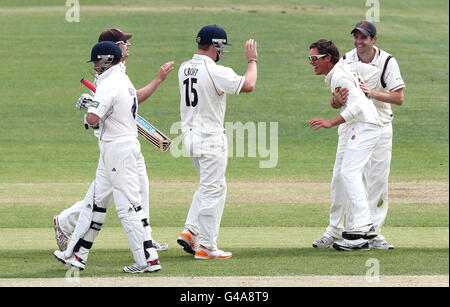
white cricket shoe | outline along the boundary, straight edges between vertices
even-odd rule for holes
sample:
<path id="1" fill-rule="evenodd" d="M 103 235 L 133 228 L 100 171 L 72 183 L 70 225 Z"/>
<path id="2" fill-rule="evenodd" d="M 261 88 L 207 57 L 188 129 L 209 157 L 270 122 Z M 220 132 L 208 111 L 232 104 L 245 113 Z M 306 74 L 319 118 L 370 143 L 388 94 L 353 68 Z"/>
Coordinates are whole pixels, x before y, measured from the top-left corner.
<path id="1" fill-rule="evenodd" d="M 169 246 L 167 243 L 160 243 L 153 241 L 152 242 L 152 247 L 157 251 L 164 251 L 168 250 Z"/>
<path id="2" fill-rule="evenodd" d="M 369 243 L 369 248 L 372 249 L 386 250 L 390 250 L 394 249 L 394 246 L 386 241 L 385 239 L 381 240 L 370 240 Z"/>
<path id="3" fill-rule="evenodd" d="M 155 259 L 157 260 L 149 261 L 146 266 L 142 267 L 141 267 L 136 264 L 132 264 L 134 265 L 124 267 L 123 270 L 126 273 L 137 274 L 149 272 L 155 272 L 161 270 L 162 268 L 160 264 L 159 259 Z"/>
<path id="4" fill-rule="evenodd" d="M 198 236 L 193 234 L 189 229 L 185 228 L 178 238 L 177 243 L 182 246 L 185 252 L 195 255 L 196 249 L 197 251 L 198 241 Z"/>
<path id="5" fill-rule="evenodd" d="M 350 229 L 345 230 L 342 234 L 343 239 L 352 240 L 364 239 L 368 240 L 374 238 L 378 235 L 372 223 L 365 226 L 359 227 L 354 227 Z"/>
<path id="6" fill-rule="evenodd" d="M 355 241 L 342 240 L 334 243 L 333 244 L 333 248 L 339 251 L 360 251 L 369 250 L 369 244 L 367 240 L 359 240 L 362 241 L 356 244 L 355 245 Z"/>
<path id="7" fill-rule="evenodd" d="M 80 270 L 84 270 L 85 266 L 85 261 L 83 260 L 79 257 L 74 254 L 71 257 L 67 258 L 65 256 L 64 252 L 59 251 L 55 251 L 53 254 L 56 259 L 64 264 L 68 266 L 71 266 L 79 269 Z"/>
<path id="8" fill-rule="evenodd" d="M 60 250 L 61 251 L 65 251 L 67 248 L 68 238 L 62 231 L 59 224 L 59 217 L 58 215 L 53 217 L 53 224 L 55 232 L 55 236 L 57 245 Z"/>
<path id="9" fill-rule="evenodd" d="M 333 245 L 333 244 L 337 239 L 331 236 L 328 236 L 324 234 L 323 236 L 313 242 L 312 245 L 315 248 L 328 248 Z"/>
<path id="10" fill-rule="evenodd" d="M 195 253 L 195 259 L 223 259 L 232 258 L 232 253 L 223 251 L 219 249 L 213 250 L 208 249 L 200 245 Z"/>

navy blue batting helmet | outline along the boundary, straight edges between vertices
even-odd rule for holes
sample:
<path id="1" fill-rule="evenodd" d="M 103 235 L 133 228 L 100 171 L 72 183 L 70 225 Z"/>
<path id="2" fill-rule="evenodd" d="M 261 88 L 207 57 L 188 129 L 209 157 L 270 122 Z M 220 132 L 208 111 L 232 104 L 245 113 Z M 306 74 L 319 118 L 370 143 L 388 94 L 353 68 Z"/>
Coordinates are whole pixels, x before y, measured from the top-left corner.
<path id="1" fill-rule="evenodd" d="M 213 43 L 217 40 L 218 40 L 224 45 L 230 45 L 227 40 L 227 36 L 225 30 L 219 26 L 217 25 L 207 25 L 202 28 L 199 32 L 196 39 L 196 42 L 201 45 L 208 45 Z"/>
<path id="2" fill-rule="evenodd" d="M 110 41 L 104 41 L 97 43 L 92 49 L 91 54 L 91 58 L 89 62 L 100 60 L 104 58 L 110 58 L 111 60 L 118 59 L 122 58 L 122 52 L 120 48 L 114 42 Z"/>

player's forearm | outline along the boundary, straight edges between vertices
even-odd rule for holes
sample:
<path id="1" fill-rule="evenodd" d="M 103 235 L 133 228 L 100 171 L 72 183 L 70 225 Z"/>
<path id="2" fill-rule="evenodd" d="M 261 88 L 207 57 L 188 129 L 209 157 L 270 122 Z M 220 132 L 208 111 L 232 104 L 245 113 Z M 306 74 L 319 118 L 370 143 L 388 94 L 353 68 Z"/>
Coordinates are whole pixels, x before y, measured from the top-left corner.
<path id="1" fill-rule="evenodd" d="M 257 77 L 257 63 L 253 61 L 249 63 L 248 64 L 247 70 L 245 76 L 245 80 L 241 90 L 241 92 L 252 92 L 254 89 L 256 85 Z"/>
<path id="2" fill-rule="evenodd" d="M 163 81 L 158 78 L 158 77 L 154 79 L 154 80 L 144 87 L 136 91 L 136 95 L 138 100 L 138 104 L 142 103 L 144 101 L 150 97 L 156 90 L 162 82 Z"/>
<path id="3" fill-rule="evenodd" d="M 343 123 L 345 123 L 345 119 L 340 115 L 337 116 L 329 120 L 331 126 L 329 127 L 333 127 L 339 125 Z"/>
<path id="4" fill-rule="evenodd" d="M 341 124 L 345 122 L 345 119 L 340 115 L 336 116 L 336 117 L 329 120 L 326 120 L 322 118 L 315 118 L 310 121 L 310 127 L 314 128 L 314 130 L 317 130 L 321 128 L 330 128 Z"/>
<path id="5" fill-rule="evenodd" d="M 382 102 L 394 104 L 401 106 L 403 104 L 404 96 L 403 92 L 403 88 L 393 92 L 385 92 L 371 91 L 370 96 L 375 99 Z"/>
<path id="6" fill-rule="evenodd" d="M 358 95 L 356 91 L 350 89 L 349 94 L 349 95 L 346 102 L 346 107 L 340 114 L 343 118 L 347 122 L 357 117 L 360 112 L 361 112 L 364 105 L 368 101 L 364 101 L 362 97 Z"/>

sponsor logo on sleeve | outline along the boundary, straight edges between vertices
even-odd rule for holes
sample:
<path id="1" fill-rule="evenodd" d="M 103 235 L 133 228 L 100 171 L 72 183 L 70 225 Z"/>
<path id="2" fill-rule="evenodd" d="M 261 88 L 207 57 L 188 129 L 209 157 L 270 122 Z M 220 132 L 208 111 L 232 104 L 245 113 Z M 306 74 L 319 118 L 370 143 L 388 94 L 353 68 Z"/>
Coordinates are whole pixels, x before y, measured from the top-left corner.
<path id="1" fill-rule="evenodd" d="M 90 107 L 97 108 L 99 108 L 97 107 L 101 104 L 97 101 L 92 101 L 91 105 L 90 106 Z"/>

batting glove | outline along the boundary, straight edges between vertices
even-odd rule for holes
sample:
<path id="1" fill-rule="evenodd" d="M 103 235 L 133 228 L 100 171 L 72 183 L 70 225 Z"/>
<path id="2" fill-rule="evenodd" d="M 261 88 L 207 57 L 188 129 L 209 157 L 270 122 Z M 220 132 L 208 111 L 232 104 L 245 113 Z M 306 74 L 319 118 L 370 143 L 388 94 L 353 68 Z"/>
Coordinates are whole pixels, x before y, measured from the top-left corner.
<path id="1" fill-rule="evenodd" d="M 82 94 L 78 100 L 76 104 L 76 108 L 77 108 L 81 110 L 85 109 L 86 110 L 89 108 L 92 102 L 93 97 L 91 95 L 87 94 Z"/>

